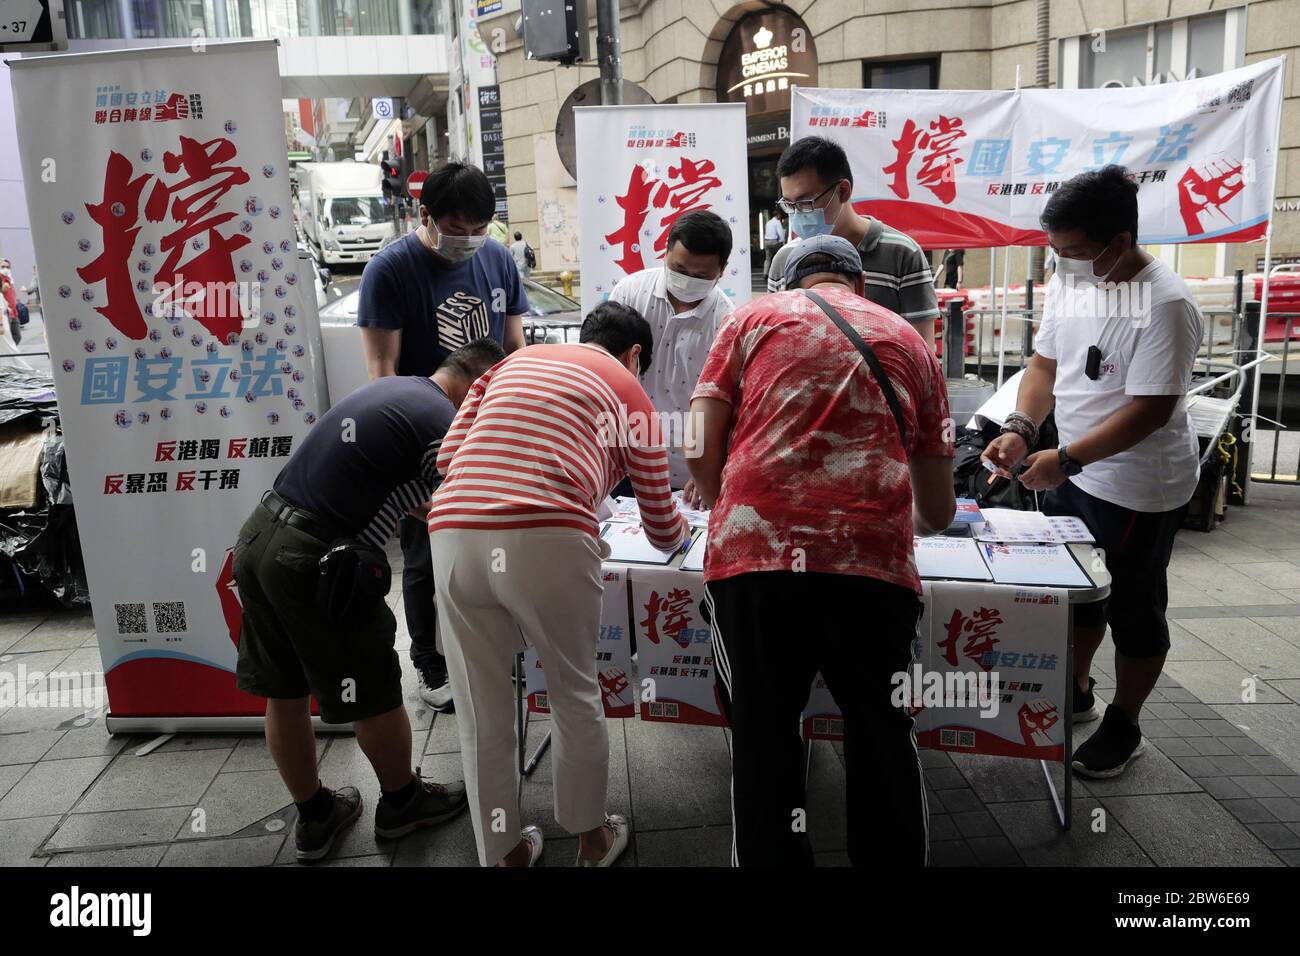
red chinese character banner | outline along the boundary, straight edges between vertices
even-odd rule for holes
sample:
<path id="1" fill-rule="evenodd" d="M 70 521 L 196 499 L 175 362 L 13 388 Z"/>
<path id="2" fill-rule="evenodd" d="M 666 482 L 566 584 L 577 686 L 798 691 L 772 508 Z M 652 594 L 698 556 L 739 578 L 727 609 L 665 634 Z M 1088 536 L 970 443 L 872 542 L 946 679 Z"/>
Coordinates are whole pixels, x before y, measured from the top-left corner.
<path id="1" fill-rule="evenodd" d="M 634 681 L 628 613 L 628 571 L 624 568 L 605 566 L 602 570 L 604 588 L 599 629 L 596 644 L 596 669 L 605 713 L 608 718 L 629 718 L 634 716 L 637 693 Z M 525 651 L 525 670 L 529 711 L 536 713 L 550 713 L 547 677 L 537 650 L 531 646 Z"/>
<path id="2" fill-rule="evenodd" d="M 854 207 L 907 233 L 925 248 L 965 248 L 1045 244 L 1038 217 L 1051 194 L 1073 175 L 1114 163 L 1128 167 L 1139 185 L 1139 238 L 1142 243 L 1239 242 L 1263 237 L 1272 207 L 1285 60 L 1276 58 L 1224 73 L 1151 87 L 1003 91 L 795 89 L 792 94 L 791 140 L 813 135 L 829 138 L 844 146 L 854 171 Z"/>
<path id="3" fill-rule="evenodd" d="M 702 574 L 675 568 L 634 567 L 630 569 L 632 600 L 632 623 L 637 635 L 638 696 L 641 720 L 720 726 L 725 724 L 717 689 L 711 627 L 702 610 L 704 591 Z"/>
<path id="4" fill-rule="evenodd" d="M 42 286 L 43 310 L 97 635 L 105 669 L 111 719 L 201 717 L 262 715 L 265 704 L 233 686 L 242 605 L 230 569 L 237 531 L 319 413 L 308 331 L 316 322 L 313 274 L 299 266 L 279 98 L 280 78 L 273 40 L 21 59 L 11 64 L 22 170 Z"/>
<path id="5" fill-rule="evenodd" d="M 614 285 L 625 276 L 663 263 L 669 230 L 681 215 L 694 210 L 711 210 L 732 225 L 733 251 L 719 285 L 737 306 L 751 298 L 751 272 L 747 145 L 744 104 L 650 105 L 582 107 L 575 110 L 580 246 L 582 274 L 582 307 L 584 315 L 608 297 Z"/>
<path id="6" fill-rule="evenodd" d="M 920 653 L 907 678 L 896 689 L 899 701 L 915 715 L 918 746 L 948 751 L 1062 761 L 1064 757 L 1064 726 L 1069 717 L 1066 698 L 1067 680 L 1068 592 L 1062 589 L 1041 589 L 955 582 L 926 582 L 925 610 L 919 626 Z"/>

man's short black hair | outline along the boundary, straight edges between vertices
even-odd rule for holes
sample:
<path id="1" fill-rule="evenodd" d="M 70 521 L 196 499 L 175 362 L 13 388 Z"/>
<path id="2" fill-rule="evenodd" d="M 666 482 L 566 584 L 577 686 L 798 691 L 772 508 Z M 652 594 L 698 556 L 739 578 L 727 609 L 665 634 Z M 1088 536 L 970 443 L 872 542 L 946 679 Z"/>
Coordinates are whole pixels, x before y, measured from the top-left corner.
<path id="1" fill-rule="evenodd" d="M 696 210 L 684 214 L 676 220 L 667 237 L 667 249 L 671 250 L 674 244 L 680 241 L 690 253 L 697 255 L 717 255 L 721 266 L 725 267 L 730 257 L 733 241 L 731 228 L 719 215 L 707 210 Z"/>
<path id="2" fill-rule="evenodd" d="M 641 345 L 639 356 L 640 372 L 643 376 L 650 366 L 652 358 L 653 336 L 649 323 L 634 309 L 621 303 L 606 301 L 597 306 L 588 314 L 580 330 L 579 341 L 601 346 L 615 356 L 620 356 L 635 345 Z"/>
<path id="3" fill-rule="evenodd" d="M 458 348 L 450 353 L 439 365 L 439 370 L 446 369 L 472 382 L 476 380 L 484 373 L 506 357 L 506 353 L 500 344 L 488 337 L 483 337 Z"/>
<path id="4" fill-rule="evenodd" d="M 782 153 L 777 166 L 778 178 L 791 176 L 809 168 L 813 168 L 824 186 L 830 186 L 842 180 L 853 182 L 852 170 L 845 152 L 840 145 L 824 137 L 808 136 L 795 141 Z"/>
<path id="5" fill-rule="evenodd" d="M 422 187 L 420 199 L 430 218 L 434 220 L 457 214 L 475 222 L 487 223 L 494 217 L 496 202 L 491 184 L 482 170 L 470 164 L 451 161 L 432 172 Z"/>
<path id="6" fill-rule="evenodd" d="M 1046 231 L 1061 231 L 1082 228 L 1089 241 L 1108 243 L 1122 232 L 1129 232 L 1134 246 L 1138 240 L 1138 186 L 1125 167 L 1112 164 L 1098 170 L 1081 173 L 1066 181 L 1051 195 L 1040 216 L 1040 223 Z"/>
<path id="7" fill-rule="evenodd" d="M 523 239 L 522 234 L 519 230 L 513 233 L 514 239 L 518 241 Z"/>

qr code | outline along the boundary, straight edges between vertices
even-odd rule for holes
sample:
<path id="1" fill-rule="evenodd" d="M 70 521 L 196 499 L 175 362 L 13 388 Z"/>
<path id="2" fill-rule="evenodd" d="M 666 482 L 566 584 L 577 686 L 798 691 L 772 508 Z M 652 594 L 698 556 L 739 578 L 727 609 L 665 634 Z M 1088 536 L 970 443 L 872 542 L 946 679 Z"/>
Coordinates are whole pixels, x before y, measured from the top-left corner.
<path id="1" fill-rule="evenodd" d="M 537 692 L 534 697 L 534 703 L 536 708 L 544 711 L 549 709 L 549 701 L 548 694 L 544 692 Z"/>
<path id="2" fill-rule="evenodd" d="M 1227 93 L 1227 99 L 1229 104 L 1236 103 L 1244 103 L 1250 100 L 1253 90 L 1253 79 L 1243 81 L 1233 86 Z"/>
<path id="3" fill-rule="evenodd" d="M 155 602 L 153 607 L 156 630 L 160 633 L 180 633 L 188 631 L 184 602 Z"/>
<path id="4" fill-rule="evenodd" d="M 148 630 L 145 603 L 119 603 L 114 605 L 117 629 L 118 634 L 146 634 Z"/>
<path id="5" fill-rule="evenodd" d="M 677 719 L 679 715 L 679 709 L 677 703 L 650 703 L 648 706 L 650 717 L 660 717 L 670 719 Z"/>
<path id="6" fill-rule="evenodd" d="M 945 730 L 940 730 L 940 740 L 941 746 L 957 746 L 957 732 L 954 730 Z"/>
<path id="7" fill-rule="evenodd" d="M 975 748 L 975 735 L 973 731 L 962 731 L 957 734 L 958 740 L 958 746 L 964 748 Z"/>

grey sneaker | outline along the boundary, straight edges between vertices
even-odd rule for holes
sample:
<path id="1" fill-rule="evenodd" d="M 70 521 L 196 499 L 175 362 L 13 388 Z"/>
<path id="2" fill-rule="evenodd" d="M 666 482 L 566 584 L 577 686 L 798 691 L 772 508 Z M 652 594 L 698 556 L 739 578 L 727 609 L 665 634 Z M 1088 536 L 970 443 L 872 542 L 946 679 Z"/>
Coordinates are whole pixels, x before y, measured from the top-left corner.
<path id="1" fill-rule="evenodd" d="M 445 671 L 439 671 L 432 668 L 426 668 L 419 671 L 419 681 L 418 692 L 421 700 L 438 713 L 454 712 L 454 704 L 448 676 Z"/>
<path id="2" fill-rule="evenodd" d="M 447 821 L 462 812 L 467 806 L 467 793 L 463 782 L 457 781 L 446 785 L 420 780 L 421 787 L 405 806 L 394 809 L 388 801 L 381 799 L 376 809 L 375 822 L 375 836 L 386 839 L 394 839 L 405 836 L 418 829 Z M 416 778 L 420 778 L 420 771 L 415 769 Z"/>
<path id="3" fill-rule="evenodd" d="M 584 860 L 579 857 L 574 864 L 578 867 L 612 867 L 617 859 L 627 847 L 630 835 L 630 826 L 626 818 L 620 815 L 612 814 L 606 814 L 604 826 L 613 832 L 613 840 L 610 848 L 601 860 Z"/>
<path id="4" fill-rule="evenodd" d="M 308 822 L 299 817 L 294 828 L 297 859 L 305 863 L 322 859 L 330 852 L 338 835 L 359 819 L 362 808 L 362 797 L 355 787 L 347 786 L 333 792 L 334 804 L 328 817 L 323 821 Z"/>

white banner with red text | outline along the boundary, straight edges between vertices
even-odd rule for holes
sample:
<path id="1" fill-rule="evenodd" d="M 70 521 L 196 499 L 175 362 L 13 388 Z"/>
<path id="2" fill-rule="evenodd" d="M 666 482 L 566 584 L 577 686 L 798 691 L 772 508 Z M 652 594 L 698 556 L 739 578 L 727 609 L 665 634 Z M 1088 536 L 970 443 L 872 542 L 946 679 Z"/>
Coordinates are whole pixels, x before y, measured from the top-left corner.
<path id="1" fill-rule="evenodd" d="M 582 107 L 575 109 L 576 148 L 583 315 L 607 299 L 614 285 L 623 277 L 663 263 L 669 230 L 680 216 L 694 210 L 711 210 L 732 226 L 733 248 L 719 285 L 737 306 L 751 299 L 751 267 L 745 104 L 648 105 Z"/>
<path id="2" fill-rule="evenodd" d="M 192 45 L 25 59 L 11 62 L 22 168 L 42 286 L 42 302 L 80 536 L 112 718 L 259 716 L 265 702 L 238 691 L 233 681 L 242 608 L 231 575 L 231 552 L 237 532 L 319 412 L 306 332 L 315 315 L 313 276 L 299 271 L 283 124 L 278 95 L 280 81 L 274 40 L 222 44 L 197 41 Z"/>
<path id="3" fill-rule="evenodd" d="M 1145 244 L 1245 241 L 1264 237 L 1272 206 L 1285 61 L 1277 57 L 1224 73 L 1155 86 L 1087 89 L 1024 89 L 1017 91 L 896 90 L 795 88 L 792 93 L 791 141 L 815 134 L 843 145 L 853 170 L 853 207 L 900 229 L 926 249 L 1045 244 L 1038 215 L 1061 183 L 1082 172 L 1115 163 L 1128 167 L 1139 187 L 1139 241 Z"/>

